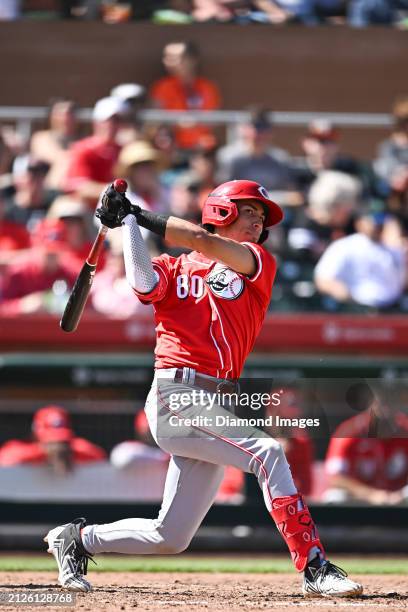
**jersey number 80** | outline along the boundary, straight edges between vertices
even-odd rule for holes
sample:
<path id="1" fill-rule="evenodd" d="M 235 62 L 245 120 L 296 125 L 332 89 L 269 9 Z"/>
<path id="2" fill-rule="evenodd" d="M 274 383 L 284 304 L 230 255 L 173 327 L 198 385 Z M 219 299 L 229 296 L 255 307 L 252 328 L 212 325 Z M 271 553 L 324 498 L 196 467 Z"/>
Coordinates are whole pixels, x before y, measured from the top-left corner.
<path id="1" fill-rule="evenodd" d="M 177 297 L 181 299 L 186 299 L 190 295 L 195 298 L 199 298 L 203 296 L 204 290 L 204 281 L 200 276 L 196 275 L 192 275 L 191 278 L 186 274 L 182 274 L 176 277 L 176 285 Z"/>

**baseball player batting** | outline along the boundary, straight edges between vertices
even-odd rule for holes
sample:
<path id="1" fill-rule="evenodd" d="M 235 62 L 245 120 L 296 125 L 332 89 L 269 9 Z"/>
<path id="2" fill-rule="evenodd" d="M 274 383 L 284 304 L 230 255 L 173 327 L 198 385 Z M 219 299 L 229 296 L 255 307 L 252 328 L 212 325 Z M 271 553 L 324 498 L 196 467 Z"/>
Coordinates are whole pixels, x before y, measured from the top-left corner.
<path id="1" fill-rule="evenodd" d="M 270 228 L 282 221 L 283 215 L 279 206 L 271 200 L 265 188 L 253 181 L 238 180 L 221 184 L 207 198 L 203 210 L 201 227 L 181 219 L 142 210 L 112 188 L 108 189 L 96 214 L 104 225 L 110 228 L 122 227 L 124 256 L 127 278 L 141 302 L 154 304 L 157 338 L 155 353 L 155 375 L 145 408 L 152 434 L 160 447 L 171 455 L 161 510 L 156 519 L 131 518 L 103 525 L 87 525 L 83 517 L 52 529 L 45 538 L 58 566 L 60 584 L 67 589 L 86 592 L 92 588 L 86 577 L 88 560 L 98 553 L 165 554 L 177 553 L 186 549 L 214 500 L 223 476 L 224 466 L 231 465 L 256 476 L 267 508 L 288 547 L 296 570 L 303 573 L 303 595 L 315 597 L 358 596 L 364 587 L 348 578 L 346 573 L 327 559 L 315 525 L 305 501 L 295 487 L 287 460 L 279 443 L 256 428 L 242 428 L 238 437 L 211 425 L 203 417 L 210 407 L 193 401 L 193 393 L 204 391 L 206 395 L 237 392 L 237 379 L 260 331 L 269 303 L 276 270 L 275 259 L 262 245 Z M 168 242 L 192 251 L 177 258 L 164 254 L 151 260 L 139 226 L 163 236 Z M 217 414 L 228 413 L 221 400 L 213 407 Z M 185 399 L 177 405 L 173 399 L 181 396 Z"/>

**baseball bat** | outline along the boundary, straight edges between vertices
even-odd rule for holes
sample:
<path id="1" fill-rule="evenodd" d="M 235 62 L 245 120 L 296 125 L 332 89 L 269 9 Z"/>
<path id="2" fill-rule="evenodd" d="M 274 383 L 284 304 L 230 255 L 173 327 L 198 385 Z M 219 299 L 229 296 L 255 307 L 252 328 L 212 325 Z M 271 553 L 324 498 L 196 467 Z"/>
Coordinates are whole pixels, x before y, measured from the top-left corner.
<path id="1" fill-rule="evenodd" d="M 64 310 L 60 323 L 61 329 L 66 332 L 72 332 L 76 330 L 80 320 L 89 294 L 91 289 L 97 265 L 103 246 L 104 241 L 108 228 L 102 225 L 94 242 L 83 266 L 77 277 Z M 114 189 L 118 192 L 124 194 L 127 188 L 127 183 L 122 179 L 116 179 L 113 184 Z"/>

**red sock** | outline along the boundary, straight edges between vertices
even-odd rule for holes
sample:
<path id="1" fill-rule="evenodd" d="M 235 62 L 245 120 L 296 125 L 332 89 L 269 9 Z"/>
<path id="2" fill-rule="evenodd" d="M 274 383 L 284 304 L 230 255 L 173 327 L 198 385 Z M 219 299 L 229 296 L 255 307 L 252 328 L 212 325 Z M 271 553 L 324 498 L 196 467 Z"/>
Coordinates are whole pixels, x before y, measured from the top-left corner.
<path id="1" fill-rule="evenodd" d="M 300 572 L 304 570 L 308 562 L 308 553 L 314 547 L 318 547 L 324 555 L 324 550 L 319 538 L 317 530 L 308 508 L 300 494 L 277 498 L 273 499 L 271 515 L 275 522 L 288 547 L 296 569 Z"/>

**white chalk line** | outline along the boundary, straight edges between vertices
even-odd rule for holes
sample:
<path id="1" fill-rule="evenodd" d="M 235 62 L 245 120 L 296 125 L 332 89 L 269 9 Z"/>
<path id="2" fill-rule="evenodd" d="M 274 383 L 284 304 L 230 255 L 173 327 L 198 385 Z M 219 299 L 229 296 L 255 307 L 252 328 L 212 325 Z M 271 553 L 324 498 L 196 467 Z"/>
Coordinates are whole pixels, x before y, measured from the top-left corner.
<path id="1" fill-rule="evenodd" d="M 319 600 L 315 598 L 311 598 L 305 601 L 298 601 L 294 602 L 290 601 L 281 601 L 271 600 L 270 603 L 271 607 L 277 607 L 275 606 L 286 607 L 290 606 L 297 607 L 321 607 L 336 606 L 336 608 L 341 607 L 375 607 L 380 608 L 385 602 L 376 602 L 358 601 L 354 602 L 350 601 L 342 601 L 338 599 L 330 598 Z M 210 605 L 215 603 L 204 600 L 172 600 L 156 600 L 154 603 L 158 605 L 179 606 Z M 260 602 L 252 603 L 248 601 L 242 606 L 246 608 L 261 606 Z M 404 602 L 395 601 L 397 605 Z"/>

